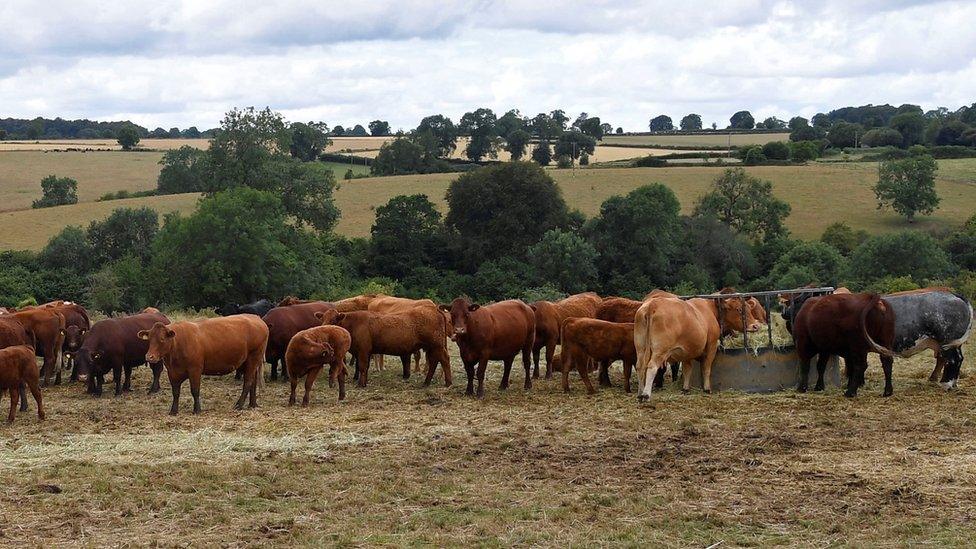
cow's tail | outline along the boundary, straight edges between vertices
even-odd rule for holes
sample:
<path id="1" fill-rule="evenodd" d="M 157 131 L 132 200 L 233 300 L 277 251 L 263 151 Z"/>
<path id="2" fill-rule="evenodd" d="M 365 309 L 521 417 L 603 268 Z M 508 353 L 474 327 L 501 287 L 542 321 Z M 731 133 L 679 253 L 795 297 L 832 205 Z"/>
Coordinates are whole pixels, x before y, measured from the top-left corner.
<path id="1" fill-rule="evenodd" d="M 869 345 L 873 350 L 881 355 L 889 357 L 895 357 L 896 355 L 893 351 L 882 346 L 873 340 L 867 329 L 866 321 L 867 317 L 871 310 L 883 302 L 881 296 L 877 294 L 872 294 L 869 304 L 864 307 L 860 314 L 860 324 L 863 336 Z"/>

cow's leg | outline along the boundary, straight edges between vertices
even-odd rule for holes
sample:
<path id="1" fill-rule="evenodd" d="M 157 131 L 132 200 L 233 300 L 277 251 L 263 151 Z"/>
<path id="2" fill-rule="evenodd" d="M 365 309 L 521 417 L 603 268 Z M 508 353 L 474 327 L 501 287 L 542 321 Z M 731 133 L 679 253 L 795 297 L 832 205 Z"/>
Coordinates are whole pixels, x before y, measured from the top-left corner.
<path id="1" fill-rule="evenodd" d="M 193 400 L 193 414 L 199 414 L 202 410 L 200 395 L 202 372 L 191 372 L 189 378 L 191 393 Z M 245 386 L 247 383 L 248 372 L 246 370 L 245 375 Z M 243 400 L 243 396 L 242 394 L 241 405 Z"/>
<path id="2" fill-rule="evenodd" d="M 653 388 L 653 381 L 657 374 L 657 370 L 661 368 L 663 363 L 661 357 L 657 357 L 652 355 L 648 363 L 642 372 L 638 369 L 638 402 L 644 402 L 650 399 Z"/>
<path id="3" fill-rule="evenodd" d="M 467 385 L 466 389 L 465 394 L 469 396 L 474 396 L 473 384 L 475 372 L 474 365 L 474 361 L 469 361 L 462 359 L 464 366 L 467 378 Z"/>
<path id="4" fill-rule="evenodd" d="M 270 380 L 274 381 L 278 380 L 279 376 L 278 370 L 279 366 L 279 357 L 274 357 L 270 362 L 271 369 L 270 370 Z M 246 377 L 246 370 L 245 375 Z"/>
<path id="5" fill-rule="evenodd" d="M 929 378 L 929 383 L 936 383 L 940 381 L 941 374 L 944 369 L 945 358 L 939 351 L 935 351 L 935 355 L 936 361 L 935 366 Z"/>
<path id="6" fill-rule="evenodd" d="M 821 353 L 818 355 L 817 368 L 818 377 L 813 391 L 821 391 L 825 390 L 824 377 L 827 363 L 831 355 L 827 353 Z"/>
<path id="7" fill-rule="evenodd" d="M 682 383 L 682 392 L 687 394 L 690 390 L 690 386 L 693 369 L 693 362 L 689 360 L 681 363 Z"/>
<path id="8" fill-rule="evenodd" d="M 121 396 L 123 388 L 123 366 L 120 361 L 116 360 L 113 364 L 112 368 L 114 380 L 115 389 L 114 390 L 114 396 L 117 397 Z"/>
<path id="9" fill-rule="evenodd" d="M 413 353 L 414 364 L 413 365 L 413 370 L 419 373 L 421 370 L 421 350 L 419 349 Z M 426 362 L 427 362 L 426 366 L 429 367 L 430 359 L 429 355 L 425 351 L 426 357 Z"/>
<path id="10" fill-rule="evenodd" d="M 522 353 L 522 358 L 524 373 L 524 382 L 523 387 L 526 391 L 532 388 L 532 384 L 531 369 L 532 347 L 534 343 L 534 332 L 533 334 L 533 338 L 523 346 Z"/>
<path id="11" fill-rule="evenodd" d="M 863 376 L 863 372 L 861 370 L 861 365 L 863 361 L 866 370 L 866 355 L 864 358 L 851 356 L 849 357 L 845 357 L 845 364 L 847 365 L 848 373 L 848 386 L 844 396 L 851 398 L 856 397 L 858 388 L 860 387 L 859 379 Z"/>
<path id="12" fill-rule="evenodd" d="M 582 356 L 576 356 L 572 359 L 577 368 L 579 374 L 586 388 L 587 394 L 594 395 L 596 392 L 589 378 L 589 367 L 590 361 L 589 357 L 581 361 Z"/>
<path id="13" fill-rule="evenodd" d="M 60 385 L 62 380 L 62 369 L 60 366 L 59 361 L 61 357 L 61 352 L 59 351 L 54 352 L 55 357 L 52 362 L 52 366 L 55 370 L 55 385 Z M 60 349 L 60 347 L 57 348 Z"/>
<path id="14" fill-rule="evenodd" d="M 663 389 L 665 377 L 667 370 L 667 364 L 665 367 L 658 370 L 654 380 L 654 384 L 655 388 L 659 389 Z"/>
<path id="15" fill-rule="evenodd" d="M 364 388 L 367 386 L 368 378 L 368 371 L 371 357 L 369 352 L 361 351 L 357 357 L 357 361 L 361 368 L 359 372 L 359 378 L 358 383 L 359 387 Z"/>
<path id="16" fill-rule="evenodd" d="M 546 372 L 545 379 L 551 379 L 553 374 L 553 368 L 552 363 L 555 352 L 556 342 L 554 339 L 550 339 L 550 340 L 546 342 Z"/>
<path id="17" fill-rule="evenodd" d="M 38 409 L 38 416 L 39 420 L 45 420 L 45 413 L 43 407 L 43 400 L 39 385 L 39 379 L 35 371 L 32 375 L 30 373 L 26 382 L 35 401 Z M 26 396 L 22 395 L 22 399 L 26 400 Z"/>
<path id="18" fill-rule="evenodd" d="M 409 380 L 411 373 L 411 354 L 401 355 L 400 358 L 402 365 L 402 376 L 404 380 Z"/>
<path id="19" fill-rule="evenodd" d="M 608 360 L 601 360 L 599 366 L 599 375 L 598 373 L 599 385 L 602 387 L 612 387 L 612 385 L 609 374 L 609 368 L 612 362 Z"/>
<path id="20" fill-rule="evenodd" d="M 18 385 L 18 390 L 20 401 L 20 411 L 25 413 L 28 409 L 26 394 L 26 383 L 22 382 Z"/>
<path id="21" fill-rule="evenodd" d="M 124 365 L 124 378 L 125 380 L 123 386 L 123 392 L 131 392 L 131 383 L 132 367 L 128 365 Z"/>
<path id="22" fill-rule="evenodd" d="M 238 381 L 242 380 L 242 379 L 244 375 L 244 367 L 242 366 L 236 370 L 235 375 L 235 380 Z"/>
<path id="23" fill-rule="evenodd" d="M 71 382 L 78 382 L 78 374 L 77 361 L 73 357 L 68 360 L 70 363 L 71 374 L 69 378 Z"/>
<path id="24" fill-rule="evenodd" d="M 484 387 L 484 380 L 487 367 L 489 360 L 487 357 L 482 357 L 480 361 L 478 362 L 477 375 L 478 380 L 477 395 L 478 398 L 484 398 L 485 394 Z"/>
<path id="25" fill-rule="evenodd" d="M 630 393 L 631 391 L 631 378 L 633 367 L 634 366 L 632 362 L 625 359 L 622 366 L 623 370 L 625 392 Z"/>
<path id="26" fill-rule="evenodd" d="M 289 381 L 290 383 L 290 394 L 288 402 L 288 406 L 294 406 L 297 400 L 296 393 L 298 382 L 298 376 L 294 372 Z"/>
<path id="27" fill-rule="evenodd" d="M 7 423 L 11 423 L 14 421 L 17 409 L 19 396 L 19 387 L 11 387 L 8 391 L 11 402 L 10 403 L 8 415 L 7 419 Z"/>
<path id="28" fill-rule="evenodd" d="M 182 379 L 175 379 L 173 375 L 169 375 L 172 393 L 172 402 L 170 414 L 174 416 L 178 414 L 181 389 L 182 384 L 184 380 Z"/>
<path id="29" fill-rule="evenodd" d="M 248 358 L 244 363 L 245 369 L 245 375 L 241 394 L 234 407 L 237 411 L 243 409 L 251 389 L 252 383 L 255 383 L 256 369 L 252 359 Z M 192 378 L 191 380 L 191 391 L 192 389 Z"/>
<path id="30" fill-rule="evenodd" d="M 427 375 L 427 380 L 432 379 L 437 362 L 440 364 L 444 373 L 445 387 L 450 387 L 453 382 L 453 376 L 450 364 L 450 356 L 446 347 L 446 346 L 436 349 L 434 356 L 436 361 L 432 361 L 430 364 Z M 427 357 L 431 357 L 429 353 Z"/>
<path id="31" fill-rule="evenodd" d="M 712 391 L 710 378 L 712 366 L 717 352 L 717 341 L 710 344 L 706 349 L 706 353 L 701 363 L 703 383 L 703 389 L 706 394 L 710 394 Z"/>
<path id="32" fill-rule="evenodd" d="M 360 375 L 360 367 L 358 357 L 357 355 L 352 355 L 352 359 L 354 367 L 354 371 L 353 380 L 358 382 Z"/>
<path id="33" fill-rule="evenodd" d="M 307 372 L 305 382 L 305 390 L 302 403 L 302 407 L 308 407 L 310 402 L 310 396 L 316 378 L 322 370 L 322 367 L 317 367 Z"/>
<path id="34" fill-rule="evenodd" d="M 571 349 L 567 349 L 565 345 L 561 351 L 561 361 L 562 387 L 563 391 L 567 393 L 570 392 L 569 373 L 572 368 L 575 359 L 574 354 Z"/>
<path id="35" fill-rule="evenodd" d="M 532 355 L 533 365 L 533 370 L 532 377 L 538 379 L 540 376 L 540 362 L 542 346 L 537 347 L 533 345 Z"/>
<path id="36" fill-rule="evenodd" d="M 280 365 L 281 375 L 282 381 L 286 381 L 289 379 L 289 375 L 283 357 L 278 357 L 278 361 Z M 259 365 L 259 372 L 260 374 L 263 367 L 263 360 L 260 367 Z"/>
<path id="37" fill-rule="evenodd" d="M 335 376 L 338 382 L 339 390 L 338 400 L 340 401 L 344 400 L 346 395 L 345 390 L 346 369 L 343 361 L 339 360 L 332 367 L 338 369 Z M 332 375 L 330 371 L 330 380 Z"/>
<path id="38" fill-rule="evenodd" d="M 503 360 L 503 375 L 500 383 L 499 390 L 506 390 L 509 386 L 509 379 L 513 362 L 514 362 L 514 357 Z"/>
<path id="39" fill-rule="evenodd" d="M 800 367 L 799 383 L 797 389 L 798 392 L 803 393 L 807 392 L 810 367 L 810 361 L 814 354 L 806 355 L 798 352 Z"/>
<path id="40" fill-rule="evenodd" d="M 163 368 L 162 362 L 155 363 L 149 364 L 149 368 L 151 369 L 152 373 L 152 380 L 150 388 L 148 390 L 148 394 L 153 394 L 160 391 L 160 379 Z"/>
<path id="41" fill-rule="evenodd" d="M 101 397 L 103 392 L 104 378 L 104 374 L 95 374 L 93 373 L 91 378 L 92 382 L 91 394 L 95 397 Z"/>
<path id="42" fill-rule="evenodd" d="M 883 397 L 890 397 L 893 393 L 892 374 L 893 358 L 888 356 L 882 356 L 880 357 L 885 379 L 885 387 L 883 393 Z"/>

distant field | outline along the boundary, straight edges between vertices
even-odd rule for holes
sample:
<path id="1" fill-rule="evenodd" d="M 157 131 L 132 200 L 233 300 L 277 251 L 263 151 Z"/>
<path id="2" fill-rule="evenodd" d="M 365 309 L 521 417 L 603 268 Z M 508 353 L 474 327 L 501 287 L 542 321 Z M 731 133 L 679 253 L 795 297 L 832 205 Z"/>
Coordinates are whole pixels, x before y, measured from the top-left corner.
<path id="1" fill-rule="evenodd" d="M 738 146 L 752 144 L 764 144 L 768 142 L 789 140 L 789 133 L 730 134 L 724 134 L 718 131 L 714 134 L 678 135 L 609 135 L 604 137 L 603 143 L 607 145 L 621 144 L 626 145 L 652 145 L 677 146 L 693 148 L 703 146 L 728 146 L 731 138 L 731 146 Z"/>
<path id="2" fill-rule="evenodd" d="M 69 149 L 89 149 L 103 151 L 120 151 L 121 148 L 115 139 L 79 139 L 77 140 L 36 140 L 0 141 L 0 151 L 63 151 Z M 378 149 L 393 137 L 332 137 L 332 144 L 325 150 L 329 152 L 336 152 L 343 150 Z M 143 149 L 167 150 L 180 148 L 185 145 L 203 149 L 209 148 L 209 139 L 154 139 L 149 138 L 140 140 L 137 147 Z"/>
<path id="3" fill-rule="evenodd" d="M 746 168 L 749 172 L 773 182 L 775 193 L 794 208 L 786 224 L 800 238 L 817 238 L 828 225 L 839 220 L 873 233 L 891 231 L 909 227 L 902 218 L 890 211 L 878 211 L 870 187 L 877 179 L 877 163 L 825 164 L 814 163 L 806 166 L 771 166 Z M 556 170 L 549 171 L 560 186 L 569 205 L 591 216 L 598 213 L 600 205 L 610 196 L 624 194 L 641 185 L 656 182 L 664 183 L 674 190 L 686 213 L 691 211 L 695 201 L 725 168 L 716 166 L 629 169 L 631 168 Z M 377 208 L 398 194 L 426 193 L 444 212 L 444 192 L 457 174 L 431 174 L 427 175 L 341 180 L 335 199 L 343 214 L 337 231 L 348 236 L 368 236 Z M 0 216 L 0 249 L 23 248 L 40 249 L 63 225 L 78 224 L 84 225 L 93 219 L 103 217 L 115 207 L 142 203 L 185 211 L 192 210 L 197 195 L 177 195 L 63 207 L 53 210 L 11 212 Z M 918 229 L 932 229 L 959 225 L 976 212 L 976 159 L 941 160 L 937 189 L 943 200 L 941 208 L 932 216 L 924 217 L 910 227 Z M 340 180 L 347 166 L 339 163 Z M 44 221 L 40 224 L 27 223 L 27 219 Z"/>

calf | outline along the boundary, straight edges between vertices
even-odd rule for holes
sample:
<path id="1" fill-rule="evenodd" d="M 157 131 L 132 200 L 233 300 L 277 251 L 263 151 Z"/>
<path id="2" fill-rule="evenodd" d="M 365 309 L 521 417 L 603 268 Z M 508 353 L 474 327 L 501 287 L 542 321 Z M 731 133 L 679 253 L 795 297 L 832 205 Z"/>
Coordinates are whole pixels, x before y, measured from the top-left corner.
<path id="1" fill-rule="evenodd" d="M 280 305 L 274 308 L 262 317 L 269 331 L 269 336 L 265 358 L 271 366 L 270 380 L 278 380 L 278 369 L 279 363 L 283 358 L 290 340 L 297 332 L 322 324 L 315 316 L 315 313 L 336 309 L 334 304 L 321 301 L 300 302 L 295 298 L 287 298 L 283 303 L 293 300 L 292 304 Z M 287 371 L 282 367 L 282 375 L 287 377 Z M 245 373 L 241 370 L 236 377 L 240 378 Z"/>
<path id="2" fill-rule="evenodd" d="M 291 385 L 291 391 L 289 399 L 289 406 L 296 404 L 296 389 L 300 378 L 305 376 L 305 390 L 302 403 L 303 407 L 308 407 L 313 384 L 326 363 L 330 365 L 329 380 L 330 387 L 339 382 L 339 401 L 345 399 L 345 381 L 346 373 L 344 360 L 351 346 L 351 337 L 348 331 L 338 326 L 319 326 L 301 331 L 292 338 L 286 350 L 285 362 Z"/>
<path id="3" fill-rule="evenodd" d="M 25 345 L 34 348 L 35 344 L 33 334 L 27 330 L 24 326 L 10 315 L 0 316 L 0 349 L 15 346 Z M 25 412 L 28 408 L 26 394 L 26 386 L 21 384 L 20 391 L 20 410 Z"/>
<path id="4" fill-rule="evenodd" d="M 862 293 L 858 294 L 831 294 L 808 298 L 796 315 L 793 330 L 793 335 L 801 366 L 800 379 L 798 391 L 805 392 L 808 386 L 809 362 L 814 356 L 818 356 L 818 379 L 814 390 L 822 390 L 824 386 L 823 377 L 827 361 L 832 354 L 843 357 L 846 365 L 848 382 L 845 396 L 854 397 L 863 382 L 864 373 L 867 367 L 867 353 L 872 352 L 880 353 L 886 381 L 884 396 L 892 395 L 891 374 L 895 328 L 895 316 L 890 306 L 877 294 Z"/>
<path id="5" fill-rule="evenodd" d="M 149 349 L 149 343 L 138 335 L 141 330 L 149 330 L 157 323 L 167 325 L 171 321 L 163 314 L 157 313 L 141 313 L 123 317 L 105 319 L 95 323 L 89 331 L 83 343 L 75 354 L 78 374 L 87 378 L 88 392 L 96 396 L 101 396 L 104 376 L 110 370 L 113 374 L 115 386 L 114 394 L 119 397 L 123 391 L 131 391 L 131 373 L 133 368 L 146 363 L 146 355 Z M 160 388 L 159 380 L 163 369 L 163 363 L 157 361 L 149 364 L 153 377 L 148 393 L 158 392 Z"/>
<path id="6" fill-rule="evenodd" d="M 643 302 L 621 297 L 610 297 L 604 299 L 597 311 L 596 319 L 618 323 L 633 323 L 637 312 Z M 611 387 L 609 376 L 609 363 L 605 361 L 600 364 L 599 382 L 601 386 Z M 665 370 L 661 369 L 655 377 L 655 387 L 659 388 L 663 387 Z M 677 380 L 679 372 L 679 363 L 675 362 L 671 364 L 672 381 Z M 625 391 L 630 392 L 629 382 Z"/>
<path id="7" fill-rule="evenodd" d="M 261 373 L 269 335 L 268 328 L 257 315 L 242 314 L 191 322 L 187 321 L 167 325 L 157 321 L 150 329 L 137 332 L 140 338 L 149 342 L 146 360 L 151 363 L 162 361 L 165 365 L 172 389 L 173 399 L 170 415 L 178 414 L 181 384 L 189 378 L 194 404 L 194 414 L 201 412 L 200 393 L 202 375 L 227 375 L 244 365 L 245 371 L 242 393 L 234 408 L 243 409 L 246 398 L 250 394 L 249 407 L 256 407 L 257 378 Z"/>
<path id="8" fill-rule="evenodd" d="M 532 304 L 535 314 L 536 330 L 535 341 L 533 347 L 534 378 L 539 378 L 539 367 L 541 348 L 546 348 L 546 379 L 551 378 L 553 373 L 552 357 L 556 345 L 560 343 L 560 328 L 564 320 L 568 318 L 595 318 L 604 300 L 594 292 L 586 292 L 572 295 L 556 302 L 540 301 Z"/>
<path id="9" fill-rule="evenodd" d="M 12 423 L 15 418 L 18 402 L 24 390 L 25 385 L 29 388 L 37 405 L 39 419 L 43 420 L 45 416 L 39 382 L 39 373 L 36 362 L 33 347 L 26 345 L 18 345 L 0 349 L 0 396 L 4 390 L 8 391 L 11 402 L 7 419 L 7 423 Z"/>
<path id="10" fill-rule="evenodd" d="M 368 311 L 354 311 L 343 313 L 333 311 L 317 314 L 323 324 L 340 326 L 348 331 L 351 337 L 350 351 L 361 367 L 358 383 L 361 388 L 368 384 L 369 358 L 376 354 L 386 354 L 400 357 L 403 365 L 403 378 L 408 379 L 410 375 L 410 358 L 417 350 L 423 350 L 431 361 L 424 383 L 429 386 L 438 364 L 442 364 L 445 372 L 445 385 L 450 386 L 452 382 L 449 359 L 446 343 L 445 324 L 439 311 L 422 308 L 412 308 L 398 313 L 384 314 Z"/>
<path id="11" fill-rule="evenodd" d="M 504 372 L 499 389 L 507 389 L 512 365 L 516 356 L 521 352 L 525 374 L 524 389 L 530 389 L 532 385 L 530 367 L 536 331 L 534 310 L 520 300 L 510 300 L 484 306 L 472 303 L 466 298 L 457 298 L 449 305 L 440 305 L 442 309 L 450 313 L 453 327 L 453 339 L 457 342 L 467 376 L 466 395 L 473 395 L 474 365 L 478 364 L 477 375 L 478 382 L 477 397 L 484 397 L 484 376 L 489 360 L 501 360 L 504 364 Z"/>
<path id="12" fill-rule="evenodd" d="M 587 364 L 590 359 L 608 364 L 621 359 L 623 363 L 625 390 L 630 393 L 630 381 L 632 368 L 636 360 L 636 351 L 634 343 L 634 323 L 618 323 L 586 318 L 572 318 L 563 322 L 561 337 L 562 344 L 561 355 L 562 387 L 564 391 L 569 392 L 569 371 L 575 366 L 579 372 L 589 394 L 596 393 L 589 379 Z"/>

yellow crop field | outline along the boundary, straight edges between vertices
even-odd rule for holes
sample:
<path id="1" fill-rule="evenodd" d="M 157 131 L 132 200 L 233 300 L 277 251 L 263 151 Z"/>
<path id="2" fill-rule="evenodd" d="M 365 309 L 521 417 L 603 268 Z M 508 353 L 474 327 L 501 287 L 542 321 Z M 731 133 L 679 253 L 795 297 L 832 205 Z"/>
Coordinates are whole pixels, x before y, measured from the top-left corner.
<path id="1" fill-rule="evenodd" d="M 777 133 L 766 133 L 746 134 L 742 133 L 724 134 L 719 130 L 713 134 L 663 135 L 606 135 L 602 142 L 607 145 L 655 145 L 692 148 L 705 146 L 720 147 L 729 145 L 736 146 L 755 144 L 763 144 L 773 141 L 786 141 L 789 137 L 789 132 Z"/>

